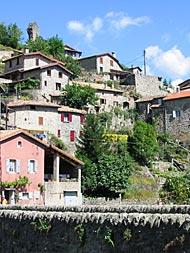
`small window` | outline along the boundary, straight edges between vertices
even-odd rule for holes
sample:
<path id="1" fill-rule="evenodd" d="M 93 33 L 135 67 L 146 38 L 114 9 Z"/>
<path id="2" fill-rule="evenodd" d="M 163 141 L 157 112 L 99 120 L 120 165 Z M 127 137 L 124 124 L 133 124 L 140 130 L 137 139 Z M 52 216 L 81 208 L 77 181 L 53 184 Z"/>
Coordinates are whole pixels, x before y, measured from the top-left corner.
<path id="1" fill-rule="evenodd" d="M 22 192 L 22 199 L 29 199 L 29 193 L 27 192 Z"/>
<path id="2" fill-rule="evenodd" d="M 32 110 L 36 110 L 36 106 L 35 105 L 31 105 L 30 108 Z"/>
<path id="3" fill-rule="evenodd" d="M 63 74 L 62 76 L 62 72 L 59 72 L 59 78 L 62 78 Z"/>
<path id="4" fill-rule="evenodd" d="M 20 173 L 20 160 L 12 159 L 7 159 L 6 162 L 6 172 L 9 173 Z"/>
<path id="5" fill-rule="evenodd" d="M 45 79 L 44 84 L 44 86 L 47 86 L 47 81 Z"/>
<path id="6" fill-rule="evenodd" d="M 74 142 L 75 140 L 75 132 L 76 131 L 72 130 L 70 132 L 70 142 Z"/>
<path id="7" fill-rule="evenodd" d="M 38 165 L 38 161 L 33 159 L 29 160 L 28 161 L 28 173 L 37 173 Z"/>
<path id="8" fill-rule="evenodd" d="M 100 104 L 106 104 L 106 99 L 100 99 Z"/>
<path id="9" fill-rule="evenodd" d="M 36 62 L 36 66 L 39 66 L 39 59 L 37 57 Z"/>
<path id="10" fill-rule="evenodd" d="M 19 58 L 17 58 L 16 64 L 19 65 Z"/>
<path id="11" fill-rule="evenodd" d="M 113 60 L 110 60 L 110 66 L 113 66 Z"/>
<path id="12" fill-rule="evenodd" d="M 100 67 L 100 72 L 103 72 L 103 67 Z"/>
<path id="13" fill-rule="evenodd" d="M 12 66 L 12 61 L 10 59 L 9 64 L 10 69 Z"/>
<path id="14" fill-rule="evenodd" d="M 118 101 L 114 101 L 113 104 L 114 106 L 118 106 L 119 105 Z"/>
<path id="15" fill-rule="evenodd" d="M 22 141 L 18 141 L 17 143 L 17 147 L 20 148 L 22 148 Z"/>
<path id="16" fill-rule="evenodd" d="M 100 57 L 100 64 L 103 64 L 103 57 Z"/>
<path id="17" fill-rule="evenodd" d="M 43 117 L 39 117 L 39 125 L 43 125 Z"/>
<path id="18" fill-rule="evenodd" d="M 51 76 L 51 70 L 47 70 L 47 76 Z"/>
<path id="19" fill-rule="evenodd" d="M 56 90 L 61 90 L 61 83 L 56 83 Z"/>
<path id="20" fill-rule="evenodd" d="M 66 113 L 62 113 L 61 116 L 61 121 L 64 122 L 72 122 L 72 114 Z"/>

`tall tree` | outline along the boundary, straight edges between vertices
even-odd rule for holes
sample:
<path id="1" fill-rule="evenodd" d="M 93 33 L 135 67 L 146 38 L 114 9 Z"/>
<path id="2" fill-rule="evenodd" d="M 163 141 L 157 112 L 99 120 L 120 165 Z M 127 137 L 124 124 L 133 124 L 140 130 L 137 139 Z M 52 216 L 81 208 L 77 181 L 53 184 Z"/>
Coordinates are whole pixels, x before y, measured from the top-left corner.
<path id="1" fill-rule="evenodd" d="M 157 153 L 159 149 L 159 145 L 158 145 L 156 133 L 154 127 L 154 126 L 142 121 L 138 121 L 135 123 L 133 136 L 129 139 L 130 143 L 130 151 L 133 155 L 136 160 L 143 164 L 149 164 L 153 158 L 154 158 Z"/>

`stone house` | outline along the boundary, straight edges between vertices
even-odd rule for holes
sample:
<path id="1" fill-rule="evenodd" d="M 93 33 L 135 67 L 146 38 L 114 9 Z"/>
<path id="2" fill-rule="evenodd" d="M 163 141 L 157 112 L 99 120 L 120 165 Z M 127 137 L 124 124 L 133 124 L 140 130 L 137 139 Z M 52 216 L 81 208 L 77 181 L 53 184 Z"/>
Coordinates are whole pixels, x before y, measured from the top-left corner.
<path id="1" fill-rule="evenodd" d="M 81 57 L 82 53 L 82 52 L 75 49 L 70 46 L 65 44 L 64 46 L 64 50 L 65 56 L 70 56 L 74 58 L 75 59 L 77 59 Z"/>
<path id="2" fill-rule="evenodd" d="M 81 127 L 84 121 L 85 111 L 72 108 L 65 106 L 61 106 L 54 103 L 49 102 L 31 101 L 25 101 L 20 100 L 7 103 L 8 112 L 7 119 L 8 117 L 7 124 L 5 120 L 4 129 L 11 129 L 18 128 L 25 129 L 38 136 L 44 140 L 44 141 L 48 141 L 51 135 L 52 134 L 56 136 L 62 140 L 66 146 L 68 152 L 74 154 L 76 148 L 76 144 L 78 139 L 80 135 Z M 6 115 L 4 117 L 6 120 Z"/>
<path id="3" fill-rule="evenodd" d="M 187 90 L 182 90 L 168 95 L 163 97 L 152 98 L 148 98 L 140 99 L 136 101 L 138 111 L 141 117 L 141 119 L 151 123 L 154 123 L 158 132 L 167 132 L 176 139 L 185 143 L 189 143 L 190 141 L 189 123 L 190 117 L 190 89 L 185 89 Z"/>
<path id="4" fill-rule="evenodd" d="M 120 75 L 123 70 L 122 66 L 116 58 L 116 56 L 114 52 L 111 53 L 113 54 L 106 53 L 95 55 L 87 57 L 79 58 L 78 61 L 81 66 L 87 71 L 94 71 L 105 76 L 105 80 L 112 80 L 119 81 L 120 79 Z"/>
<path id="5" fill-rule="evenodd" d="M 67 69 L 62 62 L 58 61 L 43 54 L 39 52 L 35 52 L 29 53 L 26 49 L 26 52 L 22 54 L 14 56 L 3 61 L 5 65 L 4 73 L 0 76 L 12 80 L 12 85 L 17 83 L 26 81 L 28 78 L 35 79 L 39 80 L 40 82 L 38 89 L 34 91 L 30 90 L 35 94 L 35 99 L 41 101 L 45 100 L 46 101 L 50 101 L 50 94 L 60 94 L 61 89 L 65 87 L 65 85 L 69 83 L 69 79 L 72 77 L 72 72 Z M 8 88 L 11 93 L 11 87 L 9 83 Z"/>
<path id="6" fill-rule="evenodd" d="M 81 205 L 81 167 L 84 163 L 66 152 L 35 137 L 26 131 L 20 130 L 0 130 L 0 163 L 1 167 L 0 174 L 1 187 L 0 194 L 1 202 L 5 197 L 9 204 L 32 204 L 39 205 L 43 204 L 52 205 Z M 20 183 L 23 178 L 28 179 L 28 182 Z"/>

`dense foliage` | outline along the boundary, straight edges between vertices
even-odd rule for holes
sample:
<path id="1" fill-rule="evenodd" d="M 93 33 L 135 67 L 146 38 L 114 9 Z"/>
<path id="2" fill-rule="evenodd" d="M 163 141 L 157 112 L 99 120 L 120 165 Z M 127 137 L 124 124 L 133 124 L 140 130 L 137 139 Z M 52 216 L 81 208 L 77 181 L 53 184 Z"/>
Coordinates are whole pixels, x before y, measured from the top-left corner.
<path id="1" fill-rule="evenodd" d="M 156 155 L 157 154 L 159 150 L 159 146 L 157 140 L 156 132 L 155 131 L 154 126 L 142 121 L 136 121 L 135 125 L 134 126 L 134 131 L 133 136 L 129 138 L 130 144 L 130 151 L 133 155 L 136 160 L 142 164 L 144 164 L 148 165 Z"/>
<path id="2" fill-rule="evenodd" d="M 105 131 L 103 126 L 101 122 L 101 116 L 93 114 L 89 114 L 91 115 L 87 115 L 83 130 L 83 134 L 81 136 L 81 141 L 79 146 L 77 152 L 78 157 L 82 159 L 85 163 L 83 170 L 82 177 L 82 187 L 83 193 L 92 196 L 100 196 L 113 197 L 128 186 L 128 179 L 130 174 L 132 170 L 132 160 L 127 150 L 126 143 L 124 142 L 118 143 L 111 146 L 111 143 L 105 141 L 103 137 Z"/>
<path id="3" fill-rule="evenodd" d="M 72 84 L 74 85 L 66 85 L 64 89 L 62 90 L 64 94 L 64 95 L 62 98 L 62 104 L 69 106 L 73 108 L 82 109 L 86 109 L 87 105 L 95 105 L 98 99 L 95 93 L 96 93 L 96 90 L 91 87 L 87 86 L 81 86 L 77 84 Z"/>
<path id="4" fill-rule="evenodd" d="M 21 48 L 19 43 L 22 39 L 22 33 L 21 31 L 16 24 L 9 24 L 7 27 L 3 22 L 1 23 L 0 24 L 0 44 L 3 44 L 1 45 L 11 47 L 17 49 Z"/>

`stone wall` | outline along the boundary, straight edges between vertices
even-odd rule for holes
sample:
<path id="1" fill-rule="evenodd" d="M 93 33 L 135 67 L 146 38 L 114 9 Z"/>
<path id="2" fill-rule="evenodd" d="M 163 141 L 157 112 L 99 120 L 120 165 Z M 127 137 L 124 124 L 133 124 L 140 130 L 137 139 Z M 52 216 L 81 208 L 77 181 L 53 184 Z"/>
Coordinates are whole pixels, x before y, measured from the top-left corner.
<path id="1" fill-rule="evenodd" d="M 0 206 L 0 222 L 1 220 L 0 235 L 1 240 L 0 247 L 0 252 L 12 252 L 16 253 L 29 252 L 47 252 L 51 253 L 55 252 L 82 253 L 127 253 L 159 253 L 163 252 L 182 253 L 190 253 L 190 247 L 189 233 L 190 225 L 190 206 L 118 206 L 116 207 L 102 206 L 60 207 L 28 206 Z"/>

